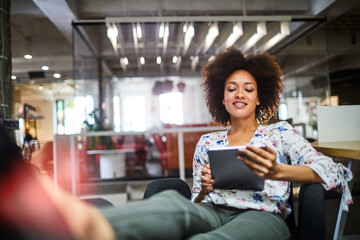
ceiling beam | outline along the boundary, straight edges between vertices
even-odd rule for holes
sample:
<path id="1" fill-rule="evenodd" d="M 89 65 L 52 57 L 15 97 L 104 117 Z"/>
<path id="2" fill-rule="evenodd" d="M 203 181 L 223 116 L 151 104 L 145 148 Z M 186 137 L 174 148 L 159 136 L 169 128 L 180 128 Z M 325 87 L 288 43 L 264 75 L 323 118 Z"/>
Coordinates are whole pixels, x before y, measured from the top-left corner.
<path id="1" fill-rule="evenodd" d="M 153 16 L 149 17 L 145 16 L 139 16 L 137 17 L 106 17 L 105 20 L 106 23 L 122 23 L 145 22 L 150 22 L 148 23 L 155 22 L 225 22 L 242 21 L 246 22 L 247 21 L 252 21 L 256 22 L 263 21 L 290 21 L 298 17 L 286 16 Z M 85 23 L 90 20 L 83 20 L 81 21 L 76 21 L 76 23 Z M 319 17 L 313 16 L 315 17 L 303 16 L 310 19 L 316 19 Z M 101 22 L 101 20 L 96 20 L 96 22 Z"/>
<path id="2" fill-rule="evenodd" d="M 72 43 L 72 29 L 71 22 L 78 19 L 70 8 L 68 4 L 65 0 L 54 0 L 50 1 L 46 0 L 33 0 L 33 1 L 37 6 L 44 14 L 56 27 L 63 35 L 67 40 L 70 43 Z"/>
<path id="3" fill-rule="evenodd" d="M 66 0 L 54 0 L 50 1 L 46 0 L 32 0 L 37 6 L 44 14 L 56 27 L 60 31 L 70 44 L 72 44 L 72 21 L 76 21 L 77 17 L 68 4 Z M 80 28 L 79 31 L 81 31 L 85 39 L 94 50 L 95 48 L 93 42 L 88 35 L 84 29 Z M 109 67 L 103 62 L 104 67 L 103 69 L 106 75 L 112 76 L 113 75 Z"/>

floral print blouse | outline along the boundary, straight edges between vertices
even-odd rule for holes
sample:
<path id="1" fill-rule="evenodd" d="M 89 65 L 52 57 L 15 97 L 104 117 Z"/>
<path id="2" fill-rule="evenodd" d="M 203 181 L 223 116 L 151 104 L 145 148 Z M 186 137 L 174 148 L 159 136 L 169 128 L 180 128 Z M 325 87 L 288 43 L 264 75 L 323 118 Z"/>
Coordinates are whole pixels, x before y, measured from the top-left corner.
<path id="1" fill-rule="evenodd" d="M 265 126 L 259 125 L 250 143 L 256 145 L 264 144 L 272 148 L 277 151 L 277 162 L 282 164 L 305 165 L 311 168 L 322 178 L 324 182 L 323 186 L 327 190 L 335 188 L 339 186 L 344 193 L 342 201 L 343 209 L 348 210 L 347 204 L 352 203 L 351 193 L 348 188 L 348 182 L 352 177 L 352 173 L 340 163 L 334 163 L 332 159 L 316 151 L 307 140 L 300 136 L 292 126 L 284 121 Z M 290 183 L 286 181 L 265 180 L 264 190 L 260 191 L 244 190 L 229 190 L 215 189 L 207 195 L 202 202 L 229 206 L 241 209 L 253 209 L 267 211 L 282 215 L 285 218 L 292 211 L 287 201 L 290 193 Z M 220 131 L 211 133 L 205 134 L 200 138 L 196 146 L 193 162 L 193 177 L 192 200 L 193 202 L 200 191 L 201 185 L 201 172 L 203 167 L 209 163 L 207 151 L 210 148 L 228 147 L 227 131 Z"/>

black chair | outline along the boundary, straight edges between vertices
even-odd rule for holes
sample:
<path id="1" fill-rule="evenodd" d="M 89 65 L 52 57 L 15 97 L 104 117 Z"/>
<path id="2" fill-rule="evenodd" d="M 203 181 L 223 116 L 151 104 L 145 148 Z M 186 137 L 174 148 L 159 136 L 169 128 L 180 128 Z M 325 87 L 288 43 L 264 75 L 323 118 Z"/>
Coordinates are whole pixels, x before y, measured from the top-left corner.
<path id="1" fill-rule="evenodd" d="M 298 207 L 298 212 L 297 223 L 296 225 L 294 211 L 287 217 L 286 222 L 292 235 L 292 239 L 304 239 L 309 240 L 314 239 L 318 240 L 325 239 L 325 202 L 324 193 L 325 191 L 321 184 L 315 183 L 317 184 L 302 184 L 300 188 Z M 181 194 L 190 200 L 191 194 L 189 186 L 185 181 L 175 178 L 168 178 L 166 179 L 160 179 L 150 182 L 145 190 L 144 199 L 148 198 L 155 194 L 165 190 L 171 189 L 176 190 Z M 293 210 L 295 210 L 294 205 L 293 195 L 291 190 L 289 202 Z"/>

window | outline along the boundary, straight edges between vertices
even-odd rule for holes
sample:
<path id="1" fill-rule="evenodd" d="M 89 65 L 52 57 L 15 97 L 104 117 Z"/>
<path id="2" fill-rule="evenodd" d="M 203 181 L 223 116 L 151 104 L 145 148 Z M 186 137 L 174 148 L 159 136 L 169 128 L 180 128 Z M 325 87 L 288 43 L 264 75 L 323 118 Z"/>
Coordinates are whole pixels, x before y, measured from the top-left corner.
<path id="1" fill-rule="evenodd" d="M 120 107 L 120 98 L 118 96 L 114 96 L 113 99 L 113 112 L 114 116 L 113 117 L 114 127 L 114 131 L 116 132 L 120 132 L 121 124 Z"/>
<path id="2" fill-rule="evenodd" d="M 170 92 L 172 93 L 167 93 L 159 95 L 160 107 L 160 119 L 163 123 L 174 124 L 182 125 L 183 123 L 183 107 L 182 94 L 179 92 Z"/>
<path id="3" fill-rule="evenodd" d="M 57 127 L 57 134 L 71 134 L 80 133 L 85 120 L 87 120 L 90 125 L 94 124 L 94 119 L 87 114 L 91 113 L 94 109 L 94 101 L 92 96 L 89 95 L 85 97 L 83 96 L 78 96 L 73 99 L 56 100 L 56 105 Z"/>
<path id="4" fill-rule="evenodd" d="M 145 96 L 128 96 L 124 98 L 124 130 L 127 131 L 145 131 L 146 129 L 146 111 Z"/>

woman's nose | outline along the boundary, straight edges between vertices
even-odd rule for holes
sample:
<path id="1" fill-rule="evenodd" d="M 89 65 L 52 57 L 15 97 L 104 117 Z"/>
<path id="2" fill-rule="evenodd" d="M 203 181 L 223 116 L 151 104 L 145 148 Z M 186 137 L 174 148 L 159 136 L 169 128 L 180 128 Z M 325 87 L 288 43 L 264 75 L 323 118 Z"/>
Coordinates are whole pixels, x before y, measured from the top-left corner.
<path id="1" fill-rule="evenodd" d="M 239 89 L 236 93 L 236 94 L 235 98 L 240 99 L 244 98 L 245 95 L 244 94 L 243 90 L 241 90 Z"/>

